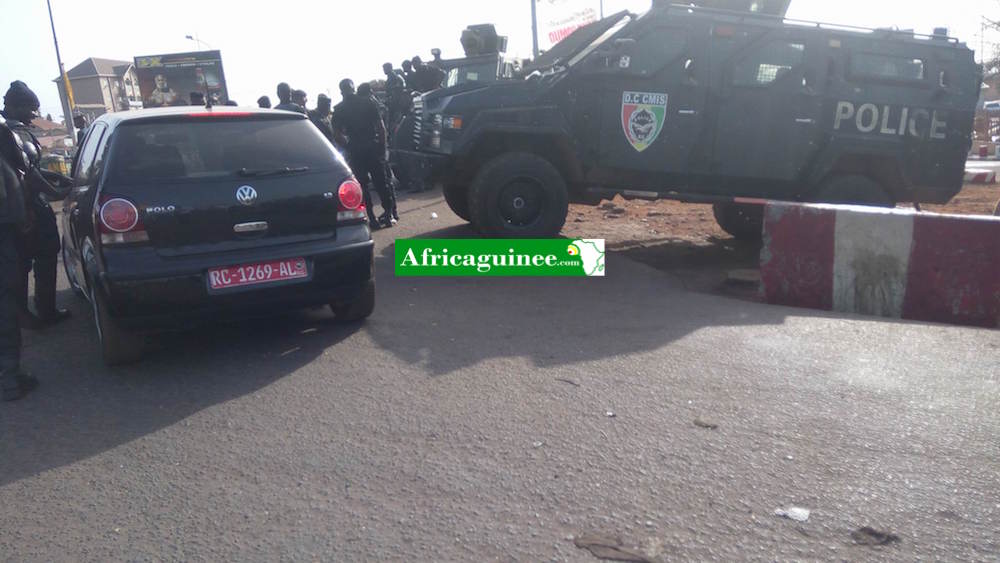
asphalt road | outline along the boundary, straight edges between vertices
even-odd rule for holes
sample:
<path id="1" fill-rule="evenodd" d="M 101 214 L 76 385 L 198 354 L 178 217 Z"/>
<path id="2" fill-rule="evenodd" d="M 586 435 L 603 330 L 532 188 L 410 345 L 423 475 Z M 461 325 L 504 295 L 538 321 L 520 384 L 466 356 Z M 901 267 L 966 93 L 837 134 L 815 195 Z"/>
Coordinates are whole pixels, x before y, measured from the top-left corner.
<path id="1" fill-rule="evenodd" d="M 44 381 L 38 392 L 20 403 L 0 404 L 0 561 L 303 561 L 412 560 L 593 561 L 571 539 L 591 532 L 617 536 L 655 560 L 1000 560 L 1000 332 L 850 317 L 769 306 L 686 292 L 672 276 L 611 253 L 606 279 L 396 279 L 390 260 L 393 237 L 468 234 L 435 195 L 407 200 L 400 228 L 378 234 L 378 307 L 363 326 L 340 326 L 324 310 L 235 325 L 212 326 L 160 339 L 158 348 L 143 365 L 113 371 L 102 367 L 88 309 L 65 290 L 59 298 L 75 310 L 75 320 L 42 334 L 27 334 L 25 364 Z M 850 533 L 865 525 L 896 534 L 901 541 L 885 547 L 855 546 Z M 804 524 L 777 517 L 774 509 L 795 506 L 813 511 Z"/>

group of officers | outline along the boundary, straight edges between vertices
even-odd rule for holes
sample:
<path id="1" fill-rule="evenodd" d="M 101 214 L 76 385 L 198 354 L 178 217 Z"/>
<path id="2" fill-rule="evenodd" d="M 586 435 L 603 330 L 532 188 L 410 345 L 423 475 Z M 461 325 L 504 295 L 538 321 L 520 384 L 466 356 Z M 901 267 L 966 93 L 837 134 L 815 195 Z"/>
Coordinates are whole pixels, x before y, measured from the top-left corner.
<path id="1" fill-rule="evenodd" d="M 48 201 L 65 199 L 71 184 L 70 178 L 40 168 L 41 145 L 29 129 L 32 121 L 39 117 L 39 99 L 22 81 L 14 81 L 3 97 L 4 106 L 0 114 L 0 394 L 3 401 L 18 400 L 38 387 L 38 380 L 24 372 L 20 365 L 21 339 L 20 328 L 40 329 L 67 319 L 70 312 L 56 308 L 56 277 L 60 240 L 55 215 Z M 34 313 L 28 305 L 28 274 L 33 271 L 35 284 Z"/>
<path id="2" fill-rule="evenodd" d="M 314 110 L 307 109 L 308 96 L 305 91 L 291 88 L 286 82 L 279 83 L 276 90 L 278 102 L 272 109 L 296 112 L 306 115 L 327 139 L 345 156 L 352 171 L 363 187 L 366 208 L 373 229 L 393 227 L 399 219 L 396 203 L 396 188 L 398 184 L 387 157 L 393 131 L 411 109 L 413 92 L 425 92 L 441 87 L 445 75 L 438 67 L 423 63 L 418 56 L 404 62 L 401 70 L 394 69 L 390 62 L 382 66 L 386 76 L 385 103 L 376 97 L 369 82 L 356 87 L 351 79 L 343 79 L 338 86 L 343 100 L 335 106 L 329 96 L 319 93 Z M 381 216 L 375 216 L 372 194 L 373 190 L 378 193 L 383 211 Z M 260 108 L 272 108 L 270 97 L 263 96 L 257 101 Z"/>

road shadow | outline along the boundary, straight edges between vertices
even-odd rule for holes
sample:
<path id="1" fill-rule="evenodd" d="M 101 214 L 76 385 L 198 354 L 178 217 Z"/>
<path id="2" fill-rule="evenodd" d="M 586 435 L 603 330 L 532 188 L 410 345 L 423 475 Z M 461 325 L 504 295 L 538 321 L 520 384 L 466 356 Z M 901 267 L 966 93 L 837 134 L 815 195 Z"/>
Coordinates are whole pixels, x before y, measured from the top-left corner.
<path id="1" fill-rule="evenodd" d="M 19 402 L 0 405 L 0 486 L 90 457 L 169 426 L 204 409 L 250 394 L 287 377 L 362 328 L 363 324 L 346 325 L 335 322 L 328 310 L 308 311 L 235 323 L 206 325 L 190 331 L 156 336 L 150 356 L 138 365 L 108 369 L 101 360 L 89 305 L 67 290 L 60 293 L 58 302 L 74 311 L 73 320 L 43 332 L 25 332 L 24 367 L 41 379 L 42 386 L 33 394 Z"/>
<path id="2" fill-rule="evenodd" d="M 783 324 L 789 310 L 687 292 L 682 280 L 674 276 L 661 274 L 631 258 L 628 251 L 608 251 L 606 278 L 396 278 L 394 271 L 395 244 L 387 239 L 376 257 L 380 307 L 391 312 L 388 320 L 366 329 L 375 342 L 385 350 L 440 377 L 494 358 L 526 358 L 532 366 L 543 367 L 582 363 L 655 350 L 706 327 Z M 477 238 L 475 232 L 466 224 L 409 234 L 414 238 Z"/>
<path id="3" fill-rule="evenodd" d="M 686 289 L 697 292 L 728 296 L 756 302 L 760 301 L 759 285 L 752 280 L 759 279 L 761 243 L 740 241 L 735 239 L 711 236 L 704 240 L 695 241 L 677 238 L 666 238 L 623 243 L 612 246 L 612 250 L 630 259 L 667 273 L 679 279 Z"/>

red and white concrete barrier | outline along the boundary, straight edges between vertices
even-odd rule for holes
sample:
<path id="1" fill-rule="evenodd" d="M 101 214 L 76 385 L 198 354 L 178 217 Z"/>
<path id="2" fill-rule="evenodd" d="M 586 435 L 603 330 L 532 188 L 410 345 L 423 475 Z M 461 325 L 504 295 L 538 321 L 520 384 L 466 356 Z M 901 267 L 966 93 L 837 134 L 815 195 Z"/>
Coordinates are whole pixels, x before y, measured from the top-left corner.
<path id="1" fill-rule="evenodd" d="M 769 303 L 896 318 L 996 328 L 1000 327 L 1000 217 L 943 215 L 905 210 L 884 209 L 853 206 L 809 205 L 773 202 L 766 205 L 761 261 L 762 293 Z"/>
<path id="2" fill-rule="evenodd" d="M 992 185 L 997 183 L 997 173 L 994 171 L 983 169 L 967 169 L 965 172 L 964 183 L 969 184 L 977 184 Z"/>

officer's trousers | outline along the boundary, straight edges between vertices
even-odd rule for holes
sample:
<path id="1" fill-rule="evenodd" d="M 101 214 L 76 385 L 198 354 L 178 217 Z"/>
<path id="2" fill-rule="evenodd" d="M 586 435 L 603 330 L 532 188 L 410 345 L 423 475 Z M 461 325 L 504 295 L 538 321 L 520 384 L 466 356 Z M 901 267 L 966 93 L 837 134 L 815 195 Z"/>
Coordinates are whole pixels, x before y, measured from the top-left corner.
<path id="1" fill-rule="evenodd" d="M 20 269 L 18 255 L 15 242 L 15 227 L 8 225 L 0 225 L 0 374 L 13 376 L 19 368 L 20 363 L 21 341 L 20 329 L 18 324 L 17 279 Z"/>
<path id="2" fill-rule="evenodd" d="M 386 176 L 384 153 L 378 149 L 352 152 L 349 159 L 351 167 L 356 177 L 361 183 L 363 187 L 365 202 L 370 218 L 374 218 L 374 212 L 371 195 L 372 183 L 377 191 L 381 200 L 381 204 L 385 212 L 390 214 L 395 210 L 396 200 L 394 190 Z"/>
<path id="3" fill-rule="evenodd" d="M 26 308 L 28 291 L 27 276 L 29 270 L 34 272 L 35 288 L 35 311 L 43 318 L 54 314 L 56 306 L 56 286 L 58 255 L 61 248 L 56 217 L 50 205 L 46 202 L 32 201 L 32 209 L 36 218 L 34 227 L 30 232 L 23 235 L 19 250 L 21 254 L 19 300 L 22 308 Z"/>

